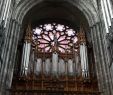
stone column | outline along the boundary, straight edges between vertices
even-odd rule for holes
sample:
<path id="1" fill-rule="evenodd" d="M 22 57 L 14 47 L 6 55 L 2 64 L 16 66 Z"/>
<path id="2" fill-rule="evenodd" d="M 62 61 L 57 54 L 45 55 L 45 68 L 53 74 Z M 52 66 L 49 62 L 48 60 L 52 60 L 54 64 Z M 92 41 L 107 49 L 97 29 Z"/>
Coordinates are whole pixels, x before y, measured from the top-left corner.
<path id="1" fill-rule="evenodd" d="M 4 55 L 4 52 L 6 49 L 5 43 L 8 43 L 8 39 L 7 41 L 8 36 L 7 36 L 10 30 L 12 23 L 11 24 L 10 20 L 12 13 L 13 6 L 10 1 L 8 8 L 9 6 L 9 10 L 7 7 L 8 11 L 8 13 L 6 13 L 7 17 L 7 23 L 5 18 L 4 20 L 3 18 L 4 10 L 6 10 L 5 7 L 5 3 L 9 1 L 7 0 L 1 0 L 0 7 L 1 5 L 1 7 L 0 11 L 1 9 L 0 14 L 0 78 L 1 80 L 1 76 L 3 68 L 1 67 L 3 67 L 3 63 L 4 57 L 7 57 L 2 55 Z M 10 14 L 9 12 L 10 10 Z"/>
<path id="2" fill-rule="evenodd" d="M 97 50 L 99 50 L 97 46 L 98 46 L 97 41 L 97 39 L 95 35 L 96 31 L 95 30 L 95 26 L 93 26 L 92 25 L 91 29 L 90 33 L 91 31 L 91 35 L 93 46 L 94 56 L 95 62 L 95 66 L 97 74 L 98 81 L 99 91 L 102 91 L 102 87 L 101 78 L 103 81 L 102 75 L 102 71 L 100 67 L 100 66 L 99 62 L 100 64 L 98 57 L 99 59 L 99 51 Z"/>
<path id="3" fill-rule="evenodd" d="M 8 68 L 10 65 L 10 61 L 9 61 L 11 56 L 13 56 L 12 53 L 13 55 L 12 50 L 16 50 L 16 48 L 14 48 L 14 44 L 16 40 L 15 35 L 18 36 L 17 32 L 18 33 L 19 32 L 15 31 L 15 30 L 17 26 L 17 22 L 16 21 L 12 19 L 10 25 L 11 23 L 11 25 L 8 30 L 9 30 L 7 37 L 7 38 L 6 42 L 4 46 L 3 59 L 4 57 L 3 61 L 3 65 L 1 69 L 0 78 L 1 90 L 2 92 L 4 88 L 5 90 L 5 85 L 4 85 L 6 81 L 7 75 L 8 71 L 7 73 Z"/>
<path id="4" fill-rule="evenodd" d="M 6 79 L 5 77 L 6 82 L 3 83 L 5 83 L 5 87 L 7 87 L 9 89 L 11 86 L 13 75 L 14 68 L 16 55 L 17 48 L 18 44 L 19 34 L 21 26 L 22 25 L 19 25 L 16 21 L 15 31 L 14 29 L 15 32 L 13 38 L 15 40 L 11 40 L 14 41 L 12 43 L 12 47 L 10 53 L 11 55 L 8 62 L 9 62 L 9 66 L 8 64 Z M 6 93 L 6 95 L 7 95 L 7 94 Z"/>
<path id="5" fill-rule="evenodd" d="M 1 0 L 0 3 L 0 25 L 2 21 L 2 19 L 3 10 L 5 5 L 5 0 Z"/>
<path id="6" fill-rule="evenodd" d="M 113 86 L 113 84 L 110 71 L 110 66 L 109 68 L 110 62 L 110 57 L 108 49 L 107 41 L 106 37 L 106 33 L 103 38 L 102 37 L 101 33 L 102 35 L 102 33 L 98 32 L 100 33 L 100 37 L 103 39 L 105 40 L 100 40 L 102 44 L 103 48 L 103 56 L 105 63 L 106 64 L 102 64 L 105 66 L 106 74 L 106 76 L 105 76 L 107 79 L 107 81 L 106 81 L 108 85 L 109 91 L 110 89 L 110 94 L 113 95 L 113 90 L 112 92 Z M 101 23 L 99 24 L 99 28 L 101 32 L 105 32 L 104 30 L 105 29 L 100 27 L 103 27 Z M 103 34 L 104 34 L 105 33 L 103 33 Z"/>
<path id="7" fill-rule="evenodd" d="M 105 38 L 104 40 L 105 36 L 103 39 L 102 35 L 103 31 L 102 29 L 103 29 L 101 25 L 101 23 L 97 23 L 96 28 L 98 32 L 97 33 L 98 38 L 101 52 L 100 51 L 101 55 L 101 60 L 102 64 L 101 62 L 102 67 L 104 74 L 103 72 L 104 76 L 105 80 L 104 79 L 104 84 L 106 88 L 105 88 L 107 93 L 108 92 L 110 92 L 106 94 L 111 95 L 112 95 L 111 92 L 112 94 L 112 90 L 110 86 L 111 86 L 110 76 L 109 67 L 109 59 L 108 50 L 106 48 L 107 45 L 105 41 L 107 40 Z"/>
<path id="8" fill-rule="evenodd" d="M 7 68 L 7 73 L 4 84 L 5 84 L 6 89 L 10 89 L 11 87 L 12 82 L 13 74 L 15 63 L 15 61 L 17 49 L 18 44 L 19 34 L 21 26 L 21 25 L 18 24 L 18 22 L 14 23 L 16 24 L 13 37 L 12 43 L 12 47 L 10 51 L 10 55 L 12 56 L 9 56 L 9 59 L 8 64 L 9 64 Z M 6 93 L 6 95 L 7 95 L 7 94 Z"/>
<path id="9" fill-rule="evenodd" d="M 6 43 L 7 45 L 9 41 L 9 37 L 7 35 L 7 38 L 6 36 L 4 40 L 3 38 L 4 43 L 1 54 L 1 59 L 2 57 L 1 61 L 2 59 L 1 65 L 0 78 L 0 85 L 3 85 L 2 84 L 2 76 L 4 73 L 4 69 L 6 64 L 3 64 L 6 57 L 6 55 L 8 44 L 6 47 Z M 10 24 L 7 31 L 9 31 L 10 34 L 11 31 L 12 26 L 11 28 L 12 25 L 12 21 L 11 19 Z M 6 28 L 4 32 L 6 33 Z M 1 87 L 2 86 L 0 86 L 0 87 Z"/>
<path id="10" fill-rule="evenodd" d="M 3 8 L 5 6 L 4 1 L 6 0 L 1 0 L 0 3 L 0 71 L 1 73 L 2 60 L 1 54 L 4 41 L 4 31 L 5 33 L 4 29 L 5 31 L 4 25 L 4 21 L 2 20 Z"/>
<path id="11" fill-rule="evenodd" d="M 3 47 L 5 36 L 5 32 L 4 21 L 2 21 L 2 23 L 0 25 L 0 71 L 1 73 L 2 61 L 2 56 L 1 55 Z"/>
<path id="12" fill-rule="evenodd" d="M 93 43 L 93 47 L 95 50 L 94 49 L 95 53 L 94 51 L 96 63 L 96 68 L 98 72 L 97 73 L 99 74 L 97 74 L 99 86 L 99 90 L 103 92 L 102 95 L 112 95 L 112 88 L 110 83 L 111 83 L 109 71 L 109 61 L 108 57 L 109 57 L 107 53 L 107 51 L 105 47 L 106 47 L 106 44 L 104 43 L 104 39 L 102 39 L 102 34 L 103 30 L 100 30 L 104 27 L 101 26 L 101 23 L 95 23 L 97 24 L 93 25 L 91 31 L 92 29 L 92 34 L 91 32 Z"/>

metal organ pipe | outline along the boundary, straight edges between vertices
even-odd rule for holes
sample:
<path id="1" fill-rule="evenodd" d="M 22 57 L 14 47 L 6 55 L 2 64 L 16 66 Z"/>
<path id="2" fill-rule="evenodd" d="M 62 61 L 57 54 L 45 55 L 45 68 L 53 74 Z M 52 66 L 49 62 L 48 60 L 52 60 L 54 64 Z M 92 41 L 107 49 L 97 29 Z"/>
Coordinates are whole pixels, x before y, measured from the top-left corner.
<path id="1" fill-rule="evenodd" d="M 27 74 L 27 69 L 28 71 L 27 64 L 27 58 L 28 54 L 27 56 L 28 48 L 28 43 L 26 41 L 25 53 L 24 66 L 24 72 L 26 76 Z"/>
<path id="2" fill-rule="evenodd" d="M 30 55 L 31 45 L 31 43 L 26 44 L 28 45 L 27 58 L 26 67 L 28 68 Z"/>
<path id="3" fill-rule="evenodd" d="M 81 69 L 82 69 L 82 73 L 84 69 L 84 66 L 83 66 L 84 64 L 83 64 L 83 53 L 82 53 L 83 52 L 82 44 L 80 46 Z M 83 74 L 83 73 L 82 74 Z"/>
<path id="4" fill-rule="evenodd" d="M 82 51 L 83 53 L 82 43 L 80 46 L 80 53 L 81 63 L 82 75 L 83 77 L 84 65 L 83 59 L 83 55 Z"/>
<path id="5" fill-rule="evenodd" d="M 26 72 L 26 74 L 27 76 L 29 62 L 30 55 L 31 43 L 27 43 L 27 47 L 26 51 L 27 49 L 26 54 L 26 68 L 25 66 L 26 70 L 25 68 Z"/>
<path id="6" fill-rule="evenodd" d="M 29 59 L 28 69 L 28 73 L 31 74 L 29 73 L 34 72 L 34 62 L 35 64 L 34 55 L 34 51 L 32 51 L 30 55 L 30 59 L 29 57 L 30 61 Z"/>
<path id="7" fill-rule="evenodd" d="M 52 56 L 52 72 L 53 76 L 57 76 L 58 70 L 58 54 L 57 53 L 53 53 Z"/>
<path id="8" fill-rule="evenodd" d="M 35 67 L 35 74 L 38 75 L 40 74 L 42 66 L 42 59 L 41 58 L 37 58 L 36 64 Z"/>
<path id="9" fill-rule="evenodd" d="M 27 41 L 25 44 L 25 53 L 23 61 L 24 59 L 24 68 L 23 66 L 24 71 L 23 75 L 26 75 L 26 68 L 27 70 L 26 65 L 26 59 L 27 53 L 26 55 L 27 51 Z"/>
<path id="10" fill-rule="evenodd" d="M 27 47 L 27 42 L 24 43 L 25 47 L 23 48 L 24 50 L 24 55 L 22 57 L 23 61 L 22 65 L 23 63 L 23 74 L 21 75 L 25 75 L 26 63 L 26 59 Z"/>
<path id="11" fill-rule="evenodd" d="M 26 43 L 25 54 L 25 59 L 24 62 L 25 60 L 24 64 L 26 65 L 24 65 L 26 69 L 27 56 L 28 46 L 26 41 Z"/>
<path id="12" fill-rule="evenodd" d="M 27 75 L 28 68 L 29 60 L 30 52 L 31 44 L 26 41 L 24 44 L 23 48 L 22 61 L 21 65 L 22 63 L 21 67 L 22 65 L 21 70 L 23 72 L 22 75 Z"/>
<path id="13" fill-rule="evenodd" d="M 80 72 L 79 68 L 80 70 L 79 65 L 79 58 L 78 54 L 75 53 L 75 75 L 76 75 Z"/>
<path id="14" fill-rule="evenodd" d="M 45 61 L 44 67 L 44 71 L 45 75 L 49 75 L 50 74 L 51 66 L 51 62 L 49 58 L 48 57 Z"/>
<path id="15" fill-rule="evenodd" d="M 65 63 L 63 59 L 59 59 L 58 67 L 59 73 L 59 75 L 61 75 L 65 74 Z"/>
<path id="16" fill-rule="evenodd" d="M 21 76 L 23 74 L 24 68 L 24 63 L 25 51 L 25 46 L 26 44 L 24 42 L 23 49 L 22 55 L 21 68 Z"/>
<path id="17" fill-rule="evenodd" d="M 27 47 L 27 42 L 25 42 L 25 50 L 24 57 L 22 57 L 23 59 L 23 63 L 22 64 L 24 65 L 23 68 L 25 72 L 26 63 L 26 59 Z"/>
<path id="18" fill-rule="evenodd" d="M 89 66 L 88 68 L 88 62 L 87 49 L 85 43 L 84 43 L 80 45 L 80 53 L 81 61 L 82 75 L 84 78 L 88 78 L 88 77 L 89 73 L 88 75 L 89 69 L 88 71 Z"/>
<path id="19" fill-rule="evenodd" d="M 87 73 L 86 70 L 87 72 L 86 64 L 87 64 L 86 60 L 86 56 L 85 52 L 86 54 L 85 49 L 85 44 L 83 42 L 83 53 L 84 65 L 84 78 L 85 78 Z"/>
<path id="20" fill-rule="evenodd" d="M 87 47 L 85 44 L 85 50 L 86 62 L 86 77 L 89 77 L 89 69 L 88 60 Z"/>
<path id="21" fill-rule="evenodd" d="M 68 71 L 69 75 L 73 75 L 74 71 L 73 73 L 73 61 L 74 60 L 70 59 L 68 61 Z"/>
<path id="22" fill-rule="evenodd" d="M 84 62 L 83 60 L 84 66 L 84 73 L 86 70 L 86 59 L 85 48 L 85 44 L 83 42 L 83 58 Z"/>

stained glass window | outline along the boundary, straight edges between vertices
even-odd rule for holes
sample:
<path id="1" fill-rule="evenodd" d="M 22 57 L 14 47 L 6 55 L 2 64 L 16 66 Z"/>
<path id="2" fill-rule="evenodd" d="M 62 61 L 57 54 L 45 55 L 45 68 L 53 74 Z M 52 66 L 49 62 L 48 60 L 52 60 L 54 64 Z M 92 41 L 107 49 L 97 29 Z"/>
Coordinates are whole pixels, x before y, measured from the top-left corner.
<path id="1" fill-rule="evenodd" d="M 77 36 L 77 32 L 73 29 L 68 26 L 62 24 L 56 23 L 49 23 L 47 24 L 43 24 L 38 26 L 34 29 L 33 30 L 33 46 L 35 47 L 37 46 L 39 52 L 42 52 L 49 53 L 53 52 L 56 47 L 56 51 L 62 53 L 67 53 L 65 52 L 71 53 L 73 52 L 73 48 L 76 52 L 78 48 L 77 47 L 77 43 L 78 39 Z"/>

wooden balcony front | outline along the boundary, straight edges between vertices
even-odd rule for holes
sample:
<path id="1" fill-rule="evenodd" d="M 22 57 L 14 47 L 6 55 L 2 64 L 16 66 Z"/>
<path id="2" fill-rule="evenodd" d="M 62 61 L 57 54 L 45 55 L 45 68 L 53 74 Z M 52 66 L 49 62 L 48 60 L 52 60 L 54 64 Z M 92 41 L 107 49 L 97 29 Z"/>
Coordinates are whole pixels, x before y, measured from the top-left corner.
<path id="1" fill-rule="evenodd" d="M 100 95 L 100 92 L 98 90 L 97 80 L 94 78 L 87 79 L 83 79 L 80 77 L 64 76 L 55 77 L 51 76 L 45 76 L 40 74 L 39 76 L 30 75 L 27 77 L 14 77 L 13 80 L 12 87 L 13 88 L 9 89 L 10 93 L 10 95 Z"/>

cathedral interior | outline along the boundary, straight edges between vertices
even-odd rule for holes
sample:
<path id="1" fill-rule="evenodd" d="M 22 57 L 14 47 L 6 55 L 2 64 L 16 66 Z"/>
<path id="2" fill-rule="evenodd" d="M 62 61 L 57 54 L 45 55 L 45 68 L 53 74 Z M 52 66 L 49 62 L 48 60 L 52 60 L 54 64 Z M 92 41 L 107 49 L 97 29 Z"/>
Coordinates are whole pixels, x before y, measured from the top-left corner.
<path id="1" fill-rule="evenodd" d="M 113 1 L 111 0 L 1 0 L 0 3 L 0 95 L 113 95 Z"/>

